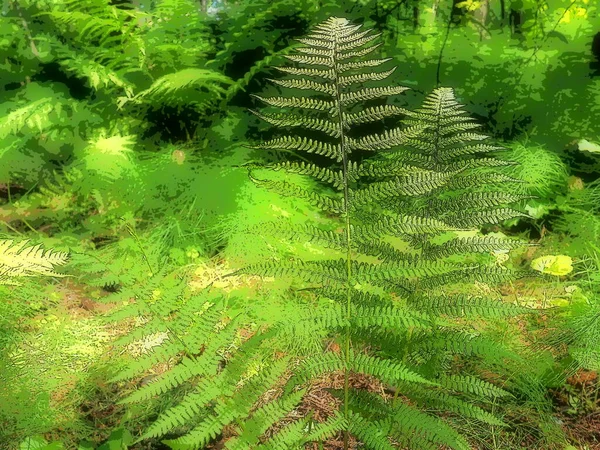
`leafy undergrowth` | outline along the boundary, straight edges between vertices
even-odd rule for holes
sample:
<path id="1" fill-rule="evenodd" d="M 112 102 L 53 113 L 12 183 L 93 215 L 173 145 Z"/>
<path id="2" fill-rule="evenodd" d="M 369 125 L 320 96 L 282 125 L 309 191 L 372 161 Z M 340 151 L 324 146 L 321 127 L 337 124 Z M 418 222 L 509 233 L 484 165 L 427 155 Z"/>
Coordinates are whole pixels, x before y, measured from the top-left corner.
<path id="1" fill-rule="evenodd" d="M 116 404 L 121 398 L 169 368 L 167 364 L 154 367 L 152 373 L 140 379 L 110 384 L 105 381 L 131 357 L 150 350 L 161 338 L 140 340 L 124 349 L 112 346 L 113 339 L 128 333 L 135 324 L 106 322 L 103 317 L 118 305 L 104 300 L 120 287 L 116 285 L 93 286 L 69 277 L 56 282 L 33 281 L 14 291 L 29 308 L 17 326 L 19 332 L 11 344 L 11 350 L 3 362 L 15 364 L 2 393 L 0 417 L 7 422 L 1 438 L 7 449 L 17 448 L 26 436 L 43 436 L 48 442 L 59 441 L 67 448 L 75 448 L 82 443 L 98 444 L 115 435 L 115 430 L 128 430 L 134 437 L 150 424 L 158 411 L 175 402 L 178 398 L 159 398 L 144 406 L 124 406 Z M 582 449 L 598 449 L 598 426 L 600 413 L 598 375 L 592 371 L 579 371 L 562 384 L 540 394 L 539 400 L 549 393 L 554 401 L 554 411 L 549 411 L 531 401 L 510 408 L 503 420 L 519 426 L 518 431 L 478 428 L 472 421 L 460 424 L 477 449 L 565 449 L 565 444 L 551 444 L 552 438 L 560 440 L 555 428 L 561 427 L 576 447 Z M 188 273 L 190 290 L 200 290 L 210 285 L 226 293 L 242 292 L 250 298 L 273 287 L 272 281 L 249 276 L 223 277 L 231 271 L 229 262 L 221 256 L 210 258 L 188 255 L 194 262 L 173 269 L 173 274 Z M 495 291 L 506 301 L 541 309 L 560 306 L 573 300 L 574 291 L 554 277 L 525 283 L 519 281 L 499 286 Z M 546 326 L 555 309 L 546 310 L 514 321 L 493 323 L 499 339 L 511 339 L 519 345 L 536 349 L 544 343 L 544 333 L 551 333 Z M 339 406 L 339 401 L 327 388 L 339 388 L 344 379 L 340 373 L 313 382 L 304 400 L 291 414 L 290 419 L 304 417 L 311 410 L 314 424 L 326 420 Z M 368 376 L 351 378 L 352 385 L 392 398 L 395 394 Z M 526 265 L 540 255 L 547 254 L 545 246 L 517 253 L 510 261 L 502 260 L 498 264 Z M 336 436 L 314 448 L 335 449 L 343 448 L 341 436 Z M 219 449 L 234 430 L 225 429 L 222 435 L 210 448 Z M 163 449 L 157 440 L 127 448 L 142 449 Z M 559 373 L 543 357 L 538 372 Z M 488 292 L 494 288 L 477 283 L 470 293 Z M 340 352 L 338 343 L 329 342 L 327 351 Z M 488 379 L 495 379 L 496 373 L 481 374 Z M 285 418 L 278 426 L 286 426 Z M 120 300 L 134 302 L 134 298 Z"/>
<path id="2" fill-rule="evenodd" d="M 8 369 L 1 372 L 7 379 L 0 389 L 0 440 L 7 450 L 17 449 L 26 437 L 41 436 L 48 442 L 61 441 L 65 448 L 75 448 L 83 442 L 100 444 L 124 429 L 136 437 L 156 418 L 157 412 L 176 402 L 178 398 L 163 396 L 144 406 L 116 404 L 119 400 L 170 367 L 157 365 L 145 378 L 110 384 L 106 381 L 132 357 L 152 348 L 161 338 L 142 340 L 124 350 L 111 344 L 115 338 L 127 334 L 136 324 L 125 322 L 106 322 L 103 317 L 119 304 L 106 301 L 108 296 L 121 302 L 136 301 L 129 294 L 117 295 L 122 289 L 119 278 L 131 271 L 140 272 L 140 247 L 153 250 L 147 255 L 153 264 L 163 258 L 170 262 L 174 276 L 188 274 L 190 291 L 198 291 L 209 286 L 229 294 L 237 291 L 243 298 L 257 298 L 275 290 L 273 280 L 247 276 L 224 277 L 238 266 L 263 258 L 265 254 L 249 251 L 262 236 L 242 234 L 236 230 L 247 229 L 267 216 L 284 217 L 293 222 L 313 216 L 248 185 L 241 203 L 247 207 L 217 227 L 212 241 L 202 240 L 197 233 L 192 233 L 191 218 L 174 219 L 143 234 L 141 243 L 133 236 L 123 236 L 115 243 L 94 248 L 71 237 L 57 235 L 43 242 L 49 247 L 75 249 L 68 277 L 54 282 L 29 279 L 21 288 L 3 287 L 12 299 L 3 313 L 9 332 L 4 338 L 10 345 L 0 361 Z M 574 286 L 596 269 L 591 265 L 587 273 L 562 276 L 546 275 L 536 280 L 520 281 L 493 287 L 479 283 L 464 288 L 474 294 L 496 293 L 502 300 L 543 311 L 511 321 L 500 320 L 493 324 L 497 337 L 539 353 L 537 372 L 541 380 L 556 378 L 526 402 L 512 406 L 503 421 L 520 426 L 514 430 L 484 429 L 471 422 L 459 423 L 477 449 L 566 449 L 557 430 L 563 429 L 577 450 L 598 448 L 598 382 L 596 372 L 585 372 L 585 382 L 573 374 L 565 383 L 559 376 L 569 361 L 556 369 L 551 366 L 552 359 L 541 354 L 565 358 L 568 351 L 546 347 L 545 340 L 558 326 L 553 322 L 558 310 L 582 299 L 594 285 Z M 578 236 L 568 238 L 550 233 L 538 246 L 512 252 L 510 259 L 503 254 L 481 255 L 496 261 L 497 265 L 515 268 L 524 267 L 544 255 L 561 253 L 560 249 L 570 249 L 576 267 L 587 264 L 580 247 L 574 247 Z M 312 411 L 314 424 L 328 417 L 340 402 L 326 390 L 339 384 L 339 373 L 328 378 L 314 381 L 304 402 L 292 412 L 296 419 Z M 287 255 L 306 253 L 318 259 L 318 250 L 309 244 L 293 244 L 283 239 L 268 245 Z M 384 387 L 365 377 L 351 379 L 358 387 L 380 391 Z M 164 449 L 158 441 L 149 441 L 128 448 Z M 341 449 L 341 435 L 323 443 L 323 448 Z M 212 447 L 218 449 L 233 431 L 226 429 Z M 340 351 L 335 342 L 329 342 L 328 351 Z M 498 374 L 486 373 L 482 377 L 493 380 Z M 240 306 L 260 308 L 259 304 Z"/>

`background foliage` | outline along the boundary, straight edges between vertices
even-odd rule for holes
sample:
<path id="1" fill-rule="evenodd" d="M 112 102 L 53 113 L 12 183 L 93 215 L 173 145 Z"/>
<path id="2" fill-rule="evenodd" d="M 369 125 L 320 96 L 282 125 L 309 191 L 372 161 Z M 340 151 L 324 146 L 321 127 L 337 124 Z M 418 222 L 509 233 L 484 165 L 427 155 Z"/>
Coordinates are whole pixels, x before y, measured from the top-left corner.
<path id="1" fill-rule="evenodd" d="M 582 449 L 597 443 L 597 386 L 589 374 L 598 369 L 597 348 L 598 337 L 600 210 L 600 16 L 594 0 L 443 1 L 439 0 L 245 0 L 213 2 L 206 0 L 2 0 L 0 20 L 0 228 L 5 237 L 71 253 L 66 280 L 26 278 L 20 286 L 0 286 L 1 329 L 0 448 L 61 448 L 124 447 L 177 398 L 160 398 L 140 407 L 113 406 L 132 385 L 107 383 L 114 370 L 127 364 L 128 354 L 107 353 L 109 343 L 132 326 L 107 324 L 100 317 L 114 305 L 128 300 L 134 286 L 143 285 L 150 269 L 165 265 L 176 274 L 188 274 L 191 284 L 204 287 L 209 279 L 221 289 L 241 288 L 243 293 L 226 304 L 234 313 L 243 312 L 250 325 L 278 319 L 259 316 L 263 304 L 278 305 L 284 315 L 287 295 L 261 293 L 253 306 L 243 300 L 255 282 L 221 278 L 229 269 L 261 260 L 269 254 L 314 255 L 317 250 L 285 241 L 269 241 L 241 232 L 268 218 L 285 218 L 291 224 L 320 218 L 309 206 L 255 188 L 242 165 L 250 161 L 277 162 L 290 155 L 249 151 L 242 146 L 247 140 L 268 139 L 271 132 L 246 110 L 257 106 L 250 94 L 273 95 L 278 90 L 265 82 L 277 74 L 271 67 L 315 24 L 337 15 L 382 33 L 382 53 L 398 66 L 389 83 L 412 88 L 394 102 L 413 110 L 433 88 L 449 85 L 486 132 L 508 147 L 503 158 L 521 162 L 504 173 L 526 180 L 519 193 L 537 196 L 518 204 L 531 218 L 516 218 L 486 231 L 541 240 L 542 249 L 488 257 L 515 268 L 528 263 L 535 255 L 566 255 L 574 260 L 574 271 L 565 277 L 548 274 L 537 284 L 505 286 L 503 298 L 551 309 L 539 320 L 523 324 L 495 323 L 498 335 L 514 334 L 545 347 L 552 355 L 525 379 L 512 384 L 519 400 L 511 406 L 518 429 L 486 432 L 471 424 L 463 424 L 480 448 L 516 448 L 524 442 L 528 448 L 564 448 L 567 439 L 560 430 L 559 421 L 576 434 L 568 438 Z M 309 352 L 320 344 L 315 339 L 297 352 Z M 295 347 L 292 339 L 281 351 Z"/>

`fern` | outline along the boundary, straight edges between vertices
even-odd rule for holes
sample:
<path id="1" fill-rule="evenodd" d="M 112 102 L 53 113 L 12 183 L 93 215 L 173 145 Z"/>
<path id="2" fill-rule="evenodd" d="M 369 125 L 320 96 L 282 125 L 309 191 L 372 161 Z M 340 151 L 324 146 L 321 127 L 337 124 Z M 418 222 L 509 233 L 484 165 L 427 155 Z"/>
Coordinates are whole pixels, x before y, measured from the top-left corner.
<path id="1" fill-rule="evenodd" d="M 67 264 L 69 253 L 50 250 L 43 251 L 41 245 L 27 246 L 28 240 L 16 243 L 12 240 L 0 240 L 0 284 L 6 284 L 17 285 L 20 283 L 14 278 L 23 277 L 28 277 L 38 275 L 60 277 L 64 277 L 65 275 L 55 272 L 54 267 Z"/>
<path id="2" fill-rule="evenodd" d="M 299 54 L 285 57 L 299 66 L 277 68 L 295 78 L 275 81 L 281 87 L 316 92 L 315 96 L 270 97 L 254 96 L 268 106 L 303 109 L 303 114 L 281 113 L 275 114 L 252 111 L 258 117 L 279 128 L 304 128 L 310 132 L 305 136 L 284 135 L 252 146 L 257 149 L 275 149 L 319 155 L 340 164 L 322 167 L 314 163 L 291 161 L 265 167 L 311 177 L 330 188 L 318 193 L 284 182 L 258 178 L 254 173 L 258 165 L 249 165 L 251 180 L 281 194 L 304 200 L 330 215 L 342 218 L 335 232 L 308 225 L 297 230 L 283 230 L 275 224 L 268 224 L 261 231 L 317 243 L 346 254 L 343 259 L 311 261 L 266 261 L 235 272 L 272 276 L 294 276 L 312 285 L 317 297 L 333 292 L 337 307 L 317 310 L 285 326 L 299 335 L 322 328 L 342 340 L 341 354 L 319 354 L 304 360 L 287 386 L 289 391 L 325 374 L 344 371 L 342 417 L 345 449 L 352 433 L 371 449 L 395 448 L 394 442 L 429 449 L 441 444 L 458 449 L 469 448 L 465 439 L 448 425 L 399 401 L 378 409 L 375 415 L 364 414 L 362 401 L 352 402 L 351 373 L 370 375 L 426 408 L 442 409 L 501 427 L 504 423 L 480 407 L 461 400 L 449 384 L 438 383 L 439 372 L 450 364 L 452 354 L 477 355 L 496 361 L 501 354 L 511 358 L 511 352 L 476 335 L 460 331 L 456 323 L 445 322 L 441 314 L 509 316 L 525 311 L 491 300 L 447 295 L 434 302 L 425 294 L 435 288 L 447 289 L 450 285 L 471 280 L 496 282 L 522 275 L 480 265 L 457 263 L 451 256 L 510 249 L 526 243 L 483 236 L 460 238 L 458 232 L 524 215 L 506 206 L 524 198 L 499 191 L 474 192 L 473 188 L 488 184 L 514 183 L 520 180 L 494 173 L 483 176 L 476 169 L 499 167 L 511 163 L 487 156 L 501 147 L 480 142 L 488 137 L 471 131 L 479 126 L 466 116 L 449 88 L 437 88 L 415 112 L 382 104 L 355 112 L 359 102 L 401 93 L 407 88 L 390 86 L 364 87 L 363 82 L 385 80 L 395 69 L 356 73 L 385 64 L 387 59 L 357 60 L 377 48 L 371 43 L 378 37 L 343 19 L 331 17 L 300 42 L 307 46 L 297 49 Z M 359 135 L 357 125 L 367 124 L 405 114 L 404 127 L 387 129 L 377 134 Z M 406 309 L 398 309 L 398 300 L 388 294 L 367 297 L 360 290 L 367 286 L 399 290 Z M 461 386 L 470 396 L 498 391 L 482 389 L 486 382 L 473 377 L 464 377 Z M 378 343 L 382 350 L 400 342 L 402 352 L 365 355 L 366 347 Z M 374 325 L 381 329 L 377 339 L 372 341 Z M 365 255 L 376 256 L 377 262 L 361 260 Z M 420 318 L 418 309 L 428 312 Z"/>
<path id="3" fill-rule="evenodd" d="M 160 246 L 155 243 L 157 232 L 150 235 L 153 245 L 148 249 L 132 227 L 127 226 L 132 238 L 107 246 L 98 253 L 114 263 L 109 266 L 98 259 L 92 268 L 89 255 L 78 256 L 82 271 L 101 276 L 95 283 L 116 282 L 116 291 L 105 299 L 109 302 L 117 302 L 122 305 L 107 317 L 108 321 L 134 320 L 135 325 L 114 343 L 134 356 L 131 363 L 114 375 L 111 381 L 138 380 L 147 374 L 159 372 L 151 382 L 132 392 L 120 401 L 124 404 L 146 402 L 157 396 L 172 396 L 178 400 L 168 402 L 153 423 L 144 432 L 138 440 L 170 436 L 165 442 L 172 448 L 201 448 L 222 432 L 223 428 L 235 426 L 238 436 L 228 444 L 234 448 L 247 448 L 258 445 L 264 432 L 295 408 L 306 391 L 300 390 L 275 398 L 264 397 L 266 392 L 278 389 L 288 375 L 289 360 L 273 352 L 276 328 L 265 322 L 260 327 L 248 316 L 232 313 L 229 303 L 236 302 L 235 295 L 223 296 L 210 287 L 199 293 L 190 292 L 188 275 L 175 276 L 164 263 Z M 129 247 L 143 253 L 143 260 L 121 252 Z M 161 364 L 168 368 L 159 371 Z M 249 426 L 241 426 L 246 420 Z M 290 437 L 281 440 L 286 443 Z"/>
<path id="4" fill-rule="evenodd" d="M 116 88 L 124 91 L 129 98 L 133 95 L 133 85 L 125 78 L 128 73 L 139 70 L 144 63 L 145 47 L 137 23 L 135 10 L 126 11 L 108 3 L 103 0 L 64 0 L 53 11 L 43 12 L 36 15 L 48 17 L 58 30 L 65 30 L 74 49 L 52 36 L 46 36 L 42 38 L 56 48 L 57 60 L 65 70 L 87 79 L 90 86 L 96 90 L 104 88 L 110 91 Z M 114 51 L 115 48 L 121 48 L 132 45 L 137 47 L 136 58 Z M 94 43 L 98 48 L 90 55 L 89 43 Z M 71 30 L 75 30 L 75 35 L 71 36 Z M 137 58 L 139 64 L 135 64 Z"/>
<path id="5" fill-rule="evenodd" d="M 196 86 L 200 89 L 208 90 L 209 96 L 204 95 L 209 100 L 213 97 L 218 98 L 227 91 L 218 84 L 221 83 L 231 84 L 231 80 L 223 75 L 209 70 L 188 68 L 171 74 L 165 75 L 156 80 L 149 88 L 139 93 L 132 98 L 124 98 L 121 102 L 121 106 L 129 101 L 140 102 L 148 100 L 152 100 L 157 103 L 169 101 L 171 102 L 182 101 L 182 97 L 176 97 L 174 94 L 178 92 L 189 92 L 191 87 Z M 185 101 L 190 102 L 189 95 Z M 197 103 L 203 104 L 207 102 L 196 102 Z"/>
<path id="6" fill-rule="evenodd" d="M 48 114 L 61 106 L 55 104 L 53 98 L 41 98 L 15 110 L 9 113 L 0 119 L 0 139 L 3 139 L 12 134 L 15 134 L 25 127 L 32 129 L 36 129 L 41 132 L 49 126 L 47 118 Z"/>
<path id="7" fill-rule="evenodd" d="M 470 448 L 466 438 L 449 422 L 452 415 L 499 427 L 506 424 L 486 409 L 491 401 L 510 393 L 456 364 L 462 358 L 479 359 L 489 370 L 520 358 L 508 348 L 467 327 L 461 317 L 508 317 L 528 311 L 493 299 L 453 293 L 452 288 L 473 280 L 495 282 L 526 275 L 474 262 L 474 254 L 515 248 L 523 242 L 473 234 L 475 227 L 522 214 L 505 206 L 521 198 L 501 192 L 474 192 L 481 184 L 512 183 L 520 181 L 494 172 L 483 176 L 476 170 L 509 164 L 488 156 L 500 147 L 479 143 L 486 137 L 469 131 L 477 126 L 463 114 L 450 89 L 437 89 L 415 113 L 385 104 L 359 109 L 361 101 L 381 102 L 388 96 L 405 92 L 405 87 L 362 87 L 364 82 L 385 80 L 394 70 L 367 71 L 387 63 L 387 59 L 360 59 L 375 50 L 375 36 L 338 17 L 322 22 L 287 59 L 299 65 L 278 68 L 292 77 L 275 83 L 284 88 L 316 92 L 315 96 L 254 97 L 270 106 L 304 110 L 300 114 L 252 112 L 277 128 L 309 130 L 251 145 L 254 149 L 285 150 L 298 158 L 266 166 L 247 164 L 251 181 L 276 192 L 306 202 L 329 215 L 327 228 L 307 224 L 296 229 L 270 222 L 248 232 L 323 245 L 332 252 L 319 260 L 297 258 L 268 260 L 233 271 L 228 277 L 251 275 L 289 277 L 303 283 L 297 294 L 282 305 L 243 306 L 235 315 L 228 305 L 237 303 L 233 294 L 227 301 L 212 289 L 190 295 L 183 280 L 173 281 L 166 270 L 154 270 L 160 259 L 145 256 L 151 277 L 130 277 L 131 285 L 114 294 L 119 299 L 136 298 L 113 315 L 112 319 L 138 318 L 139 326 L 121 339 L 122 346 L 160 335 L 160 340 L 113 380 L 138 378 L 166 360 L 171 366 L 152 383 L 130 394 L 123 403 L 143 401 L 170 392 L 182 392 L 179 401 L 165 409 L 139 439 L 171 436 L 163 441 L 173 449 L 204 448 L 227 428 L 226 449 L 295 449 L 342 434 L 347 449 L 352 435 L 370 449 L 407 447 L 417 449 Z M 343 389 L 330 388 L 343 405 L 319 423 L 301 413 L 312 382 L 329 379 L 333 374 L 343 374 Z M 339 350 L 281 353 L 282 343 L 292 341 L 307 348 L 323 337 L 339 342 Z M 273 180 L 256 174 L 262 168 L 314 178 L 320 190 L 294 184 L 295 178 Z M 403 115 L 412 123 L 373 134 L 361 134 L 361 126 Z M 172 84 L 159 82 L 146 93 L 170 92 L 188 84 L 188 79 Z M 352 381 L 360 374 L 379 388 L 361 389 Z M 333 163 L 323 166 L 312 160 L 314 154 Z"/>
<path id="8" fill-rule="evenodd" d="M 111 136 L 107 136 L 105 130 L 99 130 L 96 136 L 90 139 L 88 146 L 76 152 L 77 160 L 73 163 L 71 167 L 78 169 L 86 176 L 89 186 L 85 186 L 86 190 L 90 191 L 102 181 L 112 183 L 123 178 L 127 175 L 135 174 L 137 170 L 134 157 L 134 152 L 132 148 L 135 144 L 135 136 L 125 136 L 117 134 Z"/>

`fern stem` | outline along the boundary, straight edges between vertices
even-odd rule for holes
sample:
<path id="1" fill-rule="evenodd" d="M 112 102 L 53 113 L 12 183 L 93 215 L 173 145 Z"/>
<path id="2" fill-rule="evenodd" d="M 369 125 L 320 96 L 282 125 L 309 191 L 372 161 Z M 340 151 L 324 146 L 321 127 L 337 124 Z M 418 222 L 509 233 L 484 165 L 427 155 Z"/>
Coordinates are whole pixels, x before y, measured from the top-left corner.
<path id="1" fill-rule="evenodd" d="M 41 235 L 41 233 L 30 225 L 25 218 L 21 217 L 19 220 L 23 222 L 30 230 L 39 235 Z"/>
<path id="2" fill-rule="evenodd" d="M 147 265 L 149 269 L 151 274 L 152 274 L 156 273 L 152 267 L 149 261 L 148 257 L 142 244 L 137 234 L 130 224 L 126 223 L 126 228 L 129 233 L 134 239 L 140 250 L 142 254 L 143 258 Z M 123 221 L 126 220 L 122 218 Z"/>
<path id="3" fill-rule="evenodd" d="M 403 354 L 402 362 L 406 365 L 406 363 L 410 346 L 410 341 L 411 341 L 414 328 L 413 326 L 412 326 L 408 328 L 406 343 Z M 400 390 L 397 386 L 395 389 L 394 396 L 392 401 L 392 405 L 395 407 L 396 406 L 398 397 Z"/>
<path id="4" fill-rule="evenodd" d="M 24 235 L 15 228 L 8 223 L 9 222 L 4 221 L 0 221 L 0 223 L 4 224 L 6 227 L 15 233 L 20 235 Z"/>
<path id="5" fill-rule="evenodd" d="M 352 261 L 350 228 L 348 172 L 348 159 L 346 149 L 346 137 L 344 131 L 344 126 L 342 112 L 342 104 L 339 89 L 339 74 L 336 66 L 335 73 L 335 99 L 338 116 L 338 121 L 340 129 L 340 149 L 342 156 L 342 167 L 344 194 L 344 211 L 346 231 L 346 265 L 347 275 L 346 298 L 346 319 L 344 344 L 345 350 L 344 379 L 344 402 L 343 411 L 344 417 L 348 422 L 349 418 L 349 386 L 350 356 L 351 340 L 350 329 L 351 307 L 351 285 L 350 287 L 352 272 L 351 265 Z M 344 432 L 343 442 L 344 450 L 348 450 L 349 446 L 349 434 L 347 428 Z M 334 56 L 337 51 L 337 42 L 334 43 Z"/>

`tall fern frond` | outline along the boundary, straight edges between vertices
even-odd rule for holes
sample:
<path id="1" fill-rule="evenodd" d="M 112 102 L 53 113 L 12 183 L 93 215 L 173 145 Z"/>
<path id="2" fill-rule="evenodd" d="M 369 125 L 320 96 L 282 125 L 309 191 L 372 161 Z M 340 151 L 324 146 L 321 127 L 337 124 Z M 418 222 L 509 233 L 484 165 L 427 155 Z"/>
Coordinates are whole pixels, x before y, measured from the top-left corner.
<path id="1" fill-rule="evenodd" d="M 222 297 L 210 290 L 192 296 L 153 298 L 154 280 L 138 291 L 135 304 L 128 304 L 124 315 L 149 317 L 130 339 L 160 332 L 164 339 L 120 377 L 139 376 L 161 360 L 176 360 L 174 368 L 124 401 L 142 401 L 169 391 L 185 391 L 182 400 L 164 410 L 141 438 L 178 434 L 164 442 L 173 448 L 203 448 L 228 428 L 232 435 L 224 444 L 226 448 L 293 449 L 342 433 L 345 449 L 349 449 L 351 435 L 369 449 L 411 448 L 469 450 L 469 442 L 449 419 L 457 416 L 500 427 L 507 425 L 489 410 L 491 399 L 508 397 L 508 391 L 483 378 L 470 362 L 477 361 L 490 372 L 522 361 L 518 353 L 489 337 L 485 329 L 469 327 L 466 317 L 510 317 L 526 310 L 495 300 L 456 292 L 473 281 L 494 283 L 526 274 L 486 265 L 478 254 L 514 248 L 523 242 L 477 234 L 477 227 L 521 214 L 505 205 L 522 199 L 500 192 L 476 192 L 481 184 L 506 184 L 520 181 L 502 174 L 477 172 L 508 164 L 489 155 L 501 147 L 480 142 L 487 137 L 472 131 L 477 125 L 465 115 L 450 88 L 437 88 L 416 112 L 383 104 L 388 96 L 403 93 L 407 88 L 383 85 L 394 69 L 384 68 L 390 59 L 362 59 L 376 49 L 376 34 L 335 16 L 316 26 L 294 54 L 284 55 L 292 65 L 277 68 L 289 77 L 275 82 L 281 89 L 294 89 L 292 96 L 252 96 L 269 107 L 284 108 L 284 113 L 252 112 L 284 133 L 248 146 L 253 149 L 280 150 L 293 155 L 290 161 L 268 165 L 248 164 L 249 177 L 255 184 L 302 201 L 326 213 L 319 223 L 287 228 L 272 223 L 247 231 L 264 236 L 320 244 L 328 250 L 315 257 L 272 258 L 232 271 L 227 277 L 254 275 L 292 278 L 305 295 L 292 298 L 273 321 L 244 316 L 248 303 L 234 314 Z M 313 383 L 326 383 L 341 374 L 344 386 L 328 389 L 341 400 L 341 407 L 315 426 L 304 403 Z M 136 99 L 173 94 L 193 85 L 207 73 L 191 68 L 181 79 L 166 75 Z M 278 352 L 280 341 L 296 340 L 300 348 L 323 338 L 320 352 Z M 375 129 L 372 124 L 405 115 L 405 125 Z M 270 179 L 266 169 L 293 174 L 289 179 Z M 311 178 L 314 184 L 299 184 L 297 175 Z M 361 108 L 364 101 L 374 101 L 380 105 Z M 369 380 L 364 390 L 356 379 Z M 262 313 L 268 315 L 274 307 L 269 304 Z"/>
<path id="2" fill-rule="evenodd" d="M 287 109 L 282 113 L 251 112 L 272 125 L 286 130 L 304 128 L 309 134 L 299 136 L 288 134 L 250 146 L 255 149 L 284 150 L 305 160 L 278 163 L 264 168 L 307 176 L 326 188 L 317 193 L 289 182 L 260 179 L 253 174 L 258 165 L 248 166 L 251 180 L 282 195 L 299 198 L 341 220 L 327 230 L 309 224 L 286 230 L 274 224 L 262 228 L 260 232 L 304 242 L 310 241 L 346 255 L 341 259 L 318 260 L 266 261 L 234 272 L 273 276 L 292 276 L 314 286 L 316 298 L 328 291 L 337 293 L 330 298 L 339 304 L 296 317 L 295 324 L 286 326 L 300 337 L 320 328 L 341 340 L 341 352 L 316 355 L 302 361 L 290 383 L 290 389 L 334 372 L 344 372 L 342 415 L 347 424 L 343 447 L 348 448 L 348 433 L 354 434 L 369 448 L 393 448 L 398 441 L 421 449 L 443 444 L 456 449 L 468 449 L 466 439 L 441 420 L 427 417 L 400 401 L 385 407 L 390 413 L 371 417 L 360 411 L 363 405 L 350 401 L 350 374 L 359 373 L 377 378 L 383 385 L 395 386 L 423 408 L 436 407 L 498 426 L 505 425 L 490 413 L 453 395 L 451 385 L 441 386 L 432 376 L 449 365 L 453 354 L 492 356 L 499 350 L 482 336 L 463 332 L 457 323 L 445 322 L 442 316 L 511 316 L 525 310 L 489 300 L 463 296 L 425 297 L 427 291 L 473 280 L 499 282 L 519 274 L 478 264 L 457 264 L 456 256 L 516 248 L 525 242 L 482 236 L 459 238 L 459 232 L 523 214 L 504 206 L 525 198 L 500 192 L 472 192 L 484 183 L 507 183 L 520 181 L 496 173 L 481 176 L 475 170 L 512 164 L 487 155 L 503 148 L 481 142 L 488 136 L 471 131 L 479 126 L 465 114 L 450 88 L 437 88 L 416 112 L 385 104 L 356 110 L 361 102 L 403 93 L 407 88 L 387 86 L 365 87 L 364 82 L 379 82 L 392 74 L 395 68 L 376 70 L 390 59 L 359 59 L 375 50 L 375 36 L 340 18 L 331 18 L 317 26 L 309 36 L 298 41 L 306 46 L 297 48 L 297 54 L 285 57 L 297 65 L 277 68 L 292 78 L 273 81 L 279 86 L 308 94 L 272 97 L 252 96 L 269 106 Z M 370 134 L 358 134 L 358 126 L 402 115 L 405 126 Z M 379 343 L 382 350 L 401 342 L 404 352 L 369 355 L 357 350 Z M 357 292 L 359 286 L 399 291 L 401 300 L 386 295 L 369 297 Z M 324 167 L 306 159 L 317 154 L 332 162 Z M 467 377 L 470 392 L 475 393 L 483 381 Z M 375 341 L 371 340 L 375 326 L 383 330 Z M 421 389 L 401 388 L 413 383 Z M 395 320 L 396 310 L 404 319 Z M 292 113 L 286 110 L 300 109 L 302 113 Z M 409 435 L 420 436 L 411 442 Z"/>

